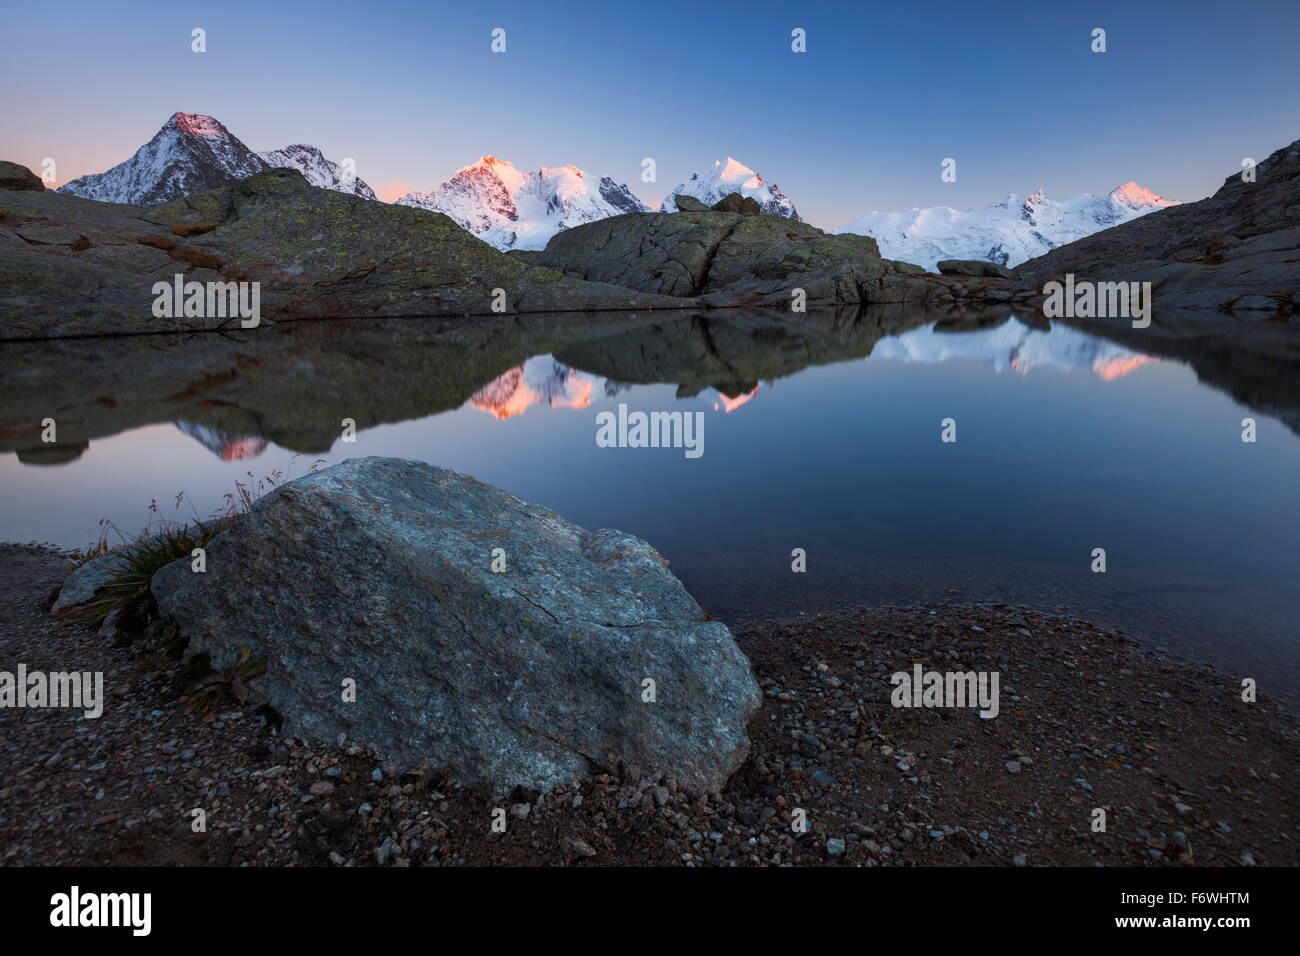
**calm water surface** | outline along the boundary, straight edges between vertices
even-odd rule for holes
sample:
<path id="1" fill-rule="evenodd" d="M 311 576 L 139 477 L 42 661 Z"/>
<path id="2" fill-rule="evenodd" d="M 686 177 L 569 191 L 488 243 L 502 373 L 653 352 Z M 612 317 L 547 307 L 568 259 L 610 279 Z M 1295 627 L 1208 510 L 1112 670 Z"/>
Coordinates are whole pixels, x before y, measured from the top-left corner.
<path id="1" fill-rule="evenodd" d="M 413 457 L 474 475 L 590 528 L 617 527 L 651 541 L 706 610 L 731 622 L 830 610 L 844 605 L 949 600 L 1025 603 L 1119 627 L 1170 652 L 1216 663 L 1289 697 L 1300 689 L 1300 448 L 1293 409 L 1243 405 L 1179 359 L 1149 355 L 1068 327 L 1032 328 L 1013 318 L 954 329 L 919 320 L 866 330 L 851 320 L 793 329 L 784 318 L 730 320 L 694 318 L 552 334 L 503 330 L 491 342 L 455 331 L 316 333 L 280 344 L 196 345 L 195 368 L 167 370 L 123 358 L 118 376 L 104 377 L 117 345 L 95 345 L 93 357 L 9 349 L 0 353 L 10 394 L 0 405 L 9 440 L 0 463 L 0 539 L 84 547 L 98 536 L 101 518 L 134 532 L 148 520 L 151 499 L 164 517 L 208 516 L 237 482 L 303 474 L 315 462 L 370 455 Z M 596 415 L 623 403 L 631 410 L 703 413 L 703 456 L 689 460 L 680 449 L 610 449 L 596 446 Z M 39 447 L 24 420 L 40 420 L 39 398 L 65 426 L 58 454 Z M 355 444 L 338 440 L 338 422 L 351 414 L 359 423 Z M 807 550 L 807 574 L 790 572 L 793 548 Z M 1108 573 L 1091 573 L 1092 550 L 1105 548 Z M 1257 420 L 1257 442 L 1240 440 L 1245 416 Z M 944 418 L 956 420 L 956 443 L 939 440 Z"/>

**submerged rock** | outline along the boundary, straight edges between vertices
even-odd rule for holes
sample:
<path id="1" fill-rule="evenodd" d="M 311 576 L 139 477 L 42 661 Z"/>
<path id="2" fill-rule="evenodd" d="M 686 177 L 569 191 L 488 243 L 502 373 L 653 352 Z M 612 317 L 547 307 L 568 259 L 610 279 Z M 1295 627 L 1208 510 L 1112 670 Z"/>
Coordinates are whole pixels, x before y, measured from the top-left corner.
<path id="1" fill-rule="evenodd" d="M 464 784 L 488 783 L 500 794 L 520 785 L 538 790 L 599 772 L 616 756 L 649 771 L 664 770 L 694 789 L 717 790 L 748 754 L 746 723 L 761 702 L 748 662 L 724 625 L 708 619 L 649 544 L 615 530 L 585 531 L 550 511 L 455 472 L 401 459 L 358 458 L 281 486 L 208 546 L 206 574 L 192 573 L 188 560 L 175 562 L 156 574 L 152 587 L 161 612 L 176 619 L 192 653 L 206 652 L 217 669 L 231 664 L 244 644 L 267 656 L 267 670 L 256 682 L 292 735 L 368 742 L 397 765 L 446 767 Z M 348 681 L 355 681 L 355 703 L 344 700 Z M 654 680 L 654 702 L 646 702 L 647 679 Z"/>

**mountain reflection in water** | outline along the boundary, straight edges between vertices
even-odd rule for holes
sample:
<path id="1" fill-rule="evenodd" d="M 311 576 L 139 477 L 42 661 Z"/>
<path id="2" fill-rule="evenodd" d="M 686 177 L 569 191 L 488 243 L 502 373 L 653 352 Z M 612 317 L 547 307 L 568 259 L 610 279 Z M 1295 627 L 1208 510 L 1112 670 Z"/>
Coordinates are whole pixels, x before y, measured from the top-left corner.
<path id="1" fill-rule="evenodd" d="M 1300 688 L 1299 592 L 1300 377 L 1294 351 L 1221 337 L 1144 335 L 988 314 L 945 318 L 897 310 L 877 313 L 565 315 L 494 319 L 311 323 L 258 330 L 263 334 L 0 345 L 0 432 L 3 538 L 83 547 L 96 537 L 101 517 L 129 530 L 145 524 L 148 503 L 185 495 L 179 518 L 215 511 L 236 482 L 369 454 L 415 458 L 471 474 L 590 528 L 615 527 L 651 541 L 705 609 L 727 621 L 817 612 L 853 604 L 994 600 L 1068 612 L 1265 680 L 1283 693 Z M 697 460 L 651 448 L 597 447 L 596 416 L 621 404 L 640 411 L 704 412 L 704 455 Z M 57 411 L 59 443 L 42 446 L 39 422 Z M 789 555 L 796 546 L 808 551 L 808 573 L 792 574 Z M 1089 572 L 1094 547 L 1107 548 L 1107 574 Z M 1239 440 L 1245 417 L 1258 419 L 1258 442 Z M 958 442 L 940 442 L 940 421 L 956 420 Z M 356 443 L 341 441 L 343 419 L 356 422 Z"/>

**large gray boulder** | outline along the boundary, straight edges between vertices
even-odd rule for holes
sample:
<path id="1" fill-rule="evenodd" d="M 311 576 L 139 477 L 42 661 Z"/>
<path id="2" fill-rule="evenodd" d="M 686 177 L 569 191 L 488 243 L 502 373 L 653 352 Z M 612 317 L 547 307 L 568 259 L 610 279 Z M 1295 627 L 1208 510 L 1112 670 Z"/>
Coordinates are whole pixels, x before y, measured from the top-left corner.
<path id="1" fill-rule="evenodd" d="M 647 771 L 664 770 L 692 789 L 717 790 L 748 754 L 747 722 L 761 702 L 746 659 L 723 624 L 709 620 L 648 543 L 615 530 L 585 531 L 546 509 L 455 472 L 399 458 L 354 459 L 279 487 L 208 546 L 206 574 L 192 573 L 188 559 L 171 564 L 155 575 L 152 588 L 161 612 L 175 618 L 192 652 L 206 652 L 218 670 L 234 661 L 242 644 L 267 655 L 267 671 L 254 685 L 281 714 L 286 734 L 332 740 L 340 733 L 373 746 L 399 766 L 446 768 L 463 784 L 487 783 L 499 794 L 519 785 L 538 790 L 594 773 L 616 756 Z M 346 680 L 356 681 L 356 702 L 342 700 Z M 653 679 L 656 701 L 643 701 L 645 679 Z M 493 571 L 494 548 L 506 563 L 504 572 Z"/>

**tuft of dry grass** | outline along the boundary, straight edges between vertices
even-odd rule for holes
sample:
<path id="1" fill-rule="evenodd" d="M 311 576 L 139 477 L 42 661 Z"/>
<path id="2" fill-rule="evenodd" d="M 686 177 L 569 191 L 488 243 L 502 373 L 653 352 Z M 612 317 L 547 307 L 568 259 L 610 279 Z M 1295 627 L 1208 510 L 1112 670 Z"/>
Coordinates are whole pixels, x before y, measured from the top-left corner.
<path id="1" fill-rule="evenodd" d="M 135 533 L 126 532 L 107 517 L 99 519 L 99 537 L 73 560 L 78 565 L 109 554 L 128 551 L 150 538 L 168 534 L 181 534 L 191 522 L 199 523 L 203 520 L 210 524 L 232 521 L 251 510 L 255 502 L 291 479 L 287 473 L 274 468 L 268 475 L 258 478 L 251 472 L 247 472 L 247 481 L 236 480 L 234 490 L 223 495 L 222 502 L 206 519 L 202 519 L 197 509 L 181 490 L 174 498 L 174 509 L 179 510 L 183 505 L 188 505 L 193 517 L 184 521 L 165 517 L 161 513 L 156 499 L 152 499 L 147 509 L 148 517 L 142 529 Z M 303 475 L 315 474 L 326 459 L 315 459 Z M 290 470 L 299 457 L 295 455 L 290 461 Z"/>
<path id="2" fill-rule="evenodd" d="M 223 503 L 204 521 L 182 491 L 175 496 L 174 507 L 178 511 L 184 503 L 189 505 L 194 517 L 184 521 L 161 516 L 156 499 L 151 500 L 148 510 L 149 518 L 141 531 L 133 535 L 124 532 L 108 518 L 101 519 L 99 540 L 81 554 L 78 564 L 110 554 L 120 554 L 124 561 L 95 599 L 69 612 L 68 618 L 99 628 L 113 611 L 122 611 L 122 617 L 141 623 L 153 612 L 150 584 L 157 571 L 173 561 L 192 556 L 194 549 L 205 548 L 212 539 L 250 511 L 258 500 L 286 482 L 288 476 L 277 469 L 259 479 L 248 471 L 248 482 L 236 481 L 234 490 L 223 495 Z M 316 459 L 305 474 L 314 474 L 325 459 Z"/>

